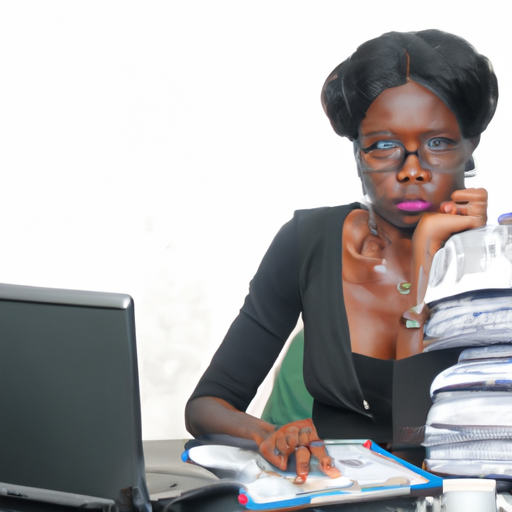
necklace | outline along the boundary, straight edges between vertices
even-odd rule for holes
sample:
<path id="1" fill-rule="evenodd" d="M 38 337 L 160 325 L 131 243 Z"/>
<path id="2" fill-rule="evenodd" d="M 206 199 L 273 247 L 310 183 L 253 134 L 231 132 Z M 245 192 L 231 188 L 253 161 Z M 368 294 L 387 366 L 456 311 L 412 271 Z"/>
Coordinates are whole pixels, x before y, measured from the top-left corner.
<path id="1" fill-rule="evenodd" d="M 411 283 L 407 282 L 401 282 L 397 284 L 397 289 L 400 294 L 405 295 L 409 294 L 411 290 Z"/>
<path id="2" fill-rule="evenodd" d="M 376 222 L 373 210 L 370 203 L 368 206 L 369 217 L 368 221 L 368 225 L 371 235 L 379 237 L 380 233 Z M 411 283 L 407 282 L 401 282 L 397 284 L 397 288 L 398 292 L 402 295 L 406 295 L 410 293 L 411 289 Z M 382 235 L 384 236 L 389 245 L 391 241 L 387 235 L 381 230 Z M 378 271 L 376 266 L 375 270 L 382 273 L 380 266 Z M 385 267 L 383 268 L 384 272 L 385 272 Z"/>

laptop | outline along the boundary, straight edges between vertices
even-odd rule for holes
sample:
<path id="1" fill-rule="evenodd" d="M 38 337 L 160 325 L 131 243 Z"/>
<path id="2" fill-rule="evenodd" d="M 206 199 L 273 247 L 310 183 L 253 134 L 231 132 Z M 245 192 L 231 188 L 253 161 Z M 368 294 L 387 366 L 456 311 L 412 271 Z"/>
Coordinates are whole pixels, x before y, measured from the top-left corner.
<path id="1" fill-rule="evenodd" d="M 0 495 L 71 506 L 120 510 L 150 511 L 151 507 L 146 483 L 141 432 L 141 420 L 133 301 L 129 295 L 0 284 Z"/>
<path id="2" fill-rule="evenodd" d="M 100 509 L 110 512 L 125 511 L 148 512 L 152 510 L 181 511 L 183 506 L 189 512 L 223 512 L 241 509 L 233 492 L 233 484 L 224 482 L 204 468 L 183 462 L 180 457 L 185 449 L 186 440 L 142 441 L 140 402 L 133 300 L 129 295 L 87 291 L 0 284 L 0 510 L 19 511 L 74 510 L 78 507 Z"/>

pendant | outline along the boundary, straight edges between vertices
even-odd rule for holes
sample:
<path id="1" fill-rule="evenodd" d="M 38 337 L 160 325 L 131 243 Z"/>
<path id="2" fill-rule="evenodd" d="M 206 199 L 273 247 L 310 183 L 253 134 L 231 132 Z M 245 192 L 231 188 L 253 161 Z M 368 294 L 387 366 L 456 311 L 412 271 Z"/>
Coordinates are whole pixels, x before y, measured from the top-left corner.
<path id="1" fill-rule="evenodd" d="M 409 294 L 411 290 L 411 283 L 406 282 L 402 282 L 398 284 L 397 285 L 397 289 L 400 294 L 405 295 Z"/>

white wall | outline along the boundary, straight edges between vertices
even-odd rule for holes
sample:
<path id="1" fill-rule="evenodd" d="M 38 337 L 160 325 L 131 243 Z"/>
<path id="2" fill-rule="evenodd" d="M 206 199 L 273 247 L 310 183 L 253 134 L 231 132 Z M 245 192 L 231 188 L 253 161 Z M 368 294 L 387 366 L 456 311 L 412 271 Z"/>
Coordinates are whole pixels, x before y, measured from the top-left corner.
<path id="1" fill-rule="evenodd" d="M 510 145 L 508 123 L 511 113 L 510 19 L 507 0 L 478 3 L 478 9 L 461 0 L 414 3 L 403 0 L 352 2 L 340 0 L 193 0 L 148 1 L 66 0 L 0 1 L 0 282 L 131 293 L 136 304 L 145 439 L 186 436 L 182 413 L 186 399 L 241 304 L 259 260 L 278 228 L 299 208 L 338 204 L 361 198 L 349 143 L 334 135 L 320 107 L 319 92 L 326 75 L 362 42 L 390 30 L 416 30 L 434 27 L 460 34 L 491 58 L 500 81 L 501 97 L 497 114 L 476 153 L 480 176 L 472 184 L 488 186 L 491 199 L 490 218 L 512 209 L 509 197 L 512 172 L 505 151 Z"/>

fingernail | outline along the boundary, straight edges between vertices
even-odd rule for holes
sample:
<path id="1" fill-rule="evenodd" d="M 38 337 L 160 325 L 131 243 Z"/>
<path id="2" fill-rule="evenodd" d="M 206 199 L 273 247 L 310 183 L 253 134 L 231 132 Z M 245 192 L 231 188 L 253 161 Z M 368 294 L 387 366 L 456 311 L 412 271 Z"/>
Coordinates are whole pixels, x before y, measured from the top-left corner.
<path id="1" fill-rule="evenodd" d="M 301 476 L 298 475 L 295 479 L 294 482 L 296 484 L 303 484 L 305 482 L 305 478 Z"/>
<path id="2" fill-rule="evenodd" d="M 406 320 L 406 328 L 410 329 L 414 328 L 415 329 L 420 328 L 420 324 L 418 321 L 414 320 Z"/>

